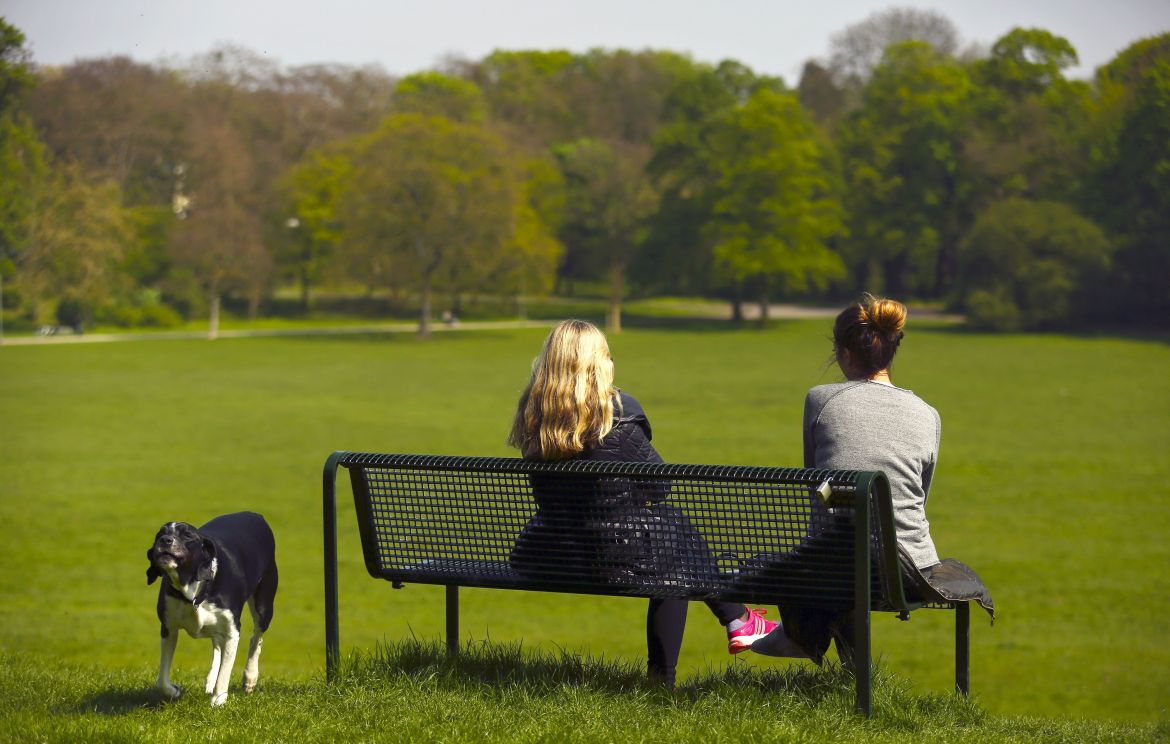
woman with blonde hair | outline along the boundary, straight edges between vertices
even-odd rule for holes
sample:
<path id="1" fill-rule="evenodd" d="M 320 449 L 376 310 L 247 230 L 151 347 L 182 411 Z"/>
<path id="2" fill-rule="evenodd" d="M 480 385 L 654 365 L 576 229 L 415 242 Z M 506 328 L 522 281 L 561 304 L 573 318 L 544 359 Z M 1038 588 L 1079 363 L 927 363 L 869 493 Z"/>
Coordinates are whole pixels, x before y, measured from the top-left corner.
<path id="1" fill-rule="evenodd" d="M 893 385 L 890 374 L 893 359 L 904 337 L 907 309 L 901 302 L 867 295 L 837 315 L 833 330 L 833 357 L 846 380 L 814 387 L 806 395 L 803 424 L 804 460 L 805 468 L 883 471 L 889 480 L 903 583 L 915 597 L 939 601 L 976 600 L 994 617 L 992 599 L 976 573 L 955 559 L 940 560 L 931 535 L 925 508 L 935 472 L 941 438 L 941 419 L 937 411 L 913 392 Z M 833 637 L 840 655 L 845 662 L 851 657 L 849 615 L 782 607 L 783 630 L 754 644 L 757 653 L 787 656 L 807 655 L 819 661 Z M 801 651 L 794 651 L 789 639 L 796 642 Z"/>
<path id="2" fill-rule="evenodd" d="M 641 405 L 632 396 L 614 386 L 614 366 L 604 334 L 592 324 L 581 320 L 564 320 L 552 330 L 533 366 L 531 377 L 519 401 L 508 443 L 518 448 L 526 459 L 640 462 L 664 462 L 651 443 L 651 426 Z M 619 525 L 631 505 L 654 504 L 660 508 L 668 493 L 639 491 L 626 479 L 609 479 L 606 483 L 580 475 L 568 477 L 545 473 L 532 477 L 537 513 L 521 533 L 510 559 L 514 570 L 553 582 L 571 582 L 574 575 L 603 571 L 607 580 L 624 581 L 646 567 L 621 564 L 622 558 L 607 553 L 608 546 L 601 535 Z M 647 616 L 648 668 L 651 677 L 673 686 L 689 602 L 675 599 L 650 599 Z M 730 654 L 744 651 L 779 625 L 761 618 L 762 611 L 751 610 L 741 604 L 710 601 L 706 604 L 726 628 Z M 701 537 L 678 508 L 656 509 L 697 550 L 706 550 Z M 668 573 L 672 568 L 668 557 L 649 570 Z"/>

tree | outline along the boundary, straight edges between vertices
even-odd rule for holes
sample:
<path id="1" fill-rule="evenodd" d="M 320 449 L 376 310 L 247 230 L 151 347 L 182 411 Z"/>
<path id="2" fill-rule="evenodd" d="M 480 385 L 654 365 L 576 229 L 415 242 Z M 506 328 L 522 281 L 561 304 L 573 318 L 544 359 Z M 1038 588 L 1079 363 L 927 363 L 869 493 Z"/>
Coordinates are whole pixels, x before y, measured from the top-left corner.
<path id="1" fill-rule="evenodd" d="M 1066 205 L 1054 202 L 1035 202 L 1019 199 L 1008 199 L 991 207 L 980 216 L 960 246 L 957 296 L 973 327 L 1001 331 L 1066 327 L 1073 321 L 1097 315 L 1097 303 L 1092 300 L 1101 296 L 1097 284 L 1109 268 L 1110 244 L 1102 230 Z"/>
<path id="2" fill-rule="evenodd" d="M 48 189 L 49 168 L 46 162 L 45 149 L 37 137 L 32 123 L 25 117 L 15 112 L 7 111 L 0 115 L 0 283 L 8 284 L 8 290 L 0 300 L 0 313 L 7 307 L 17 306 L 19 297 L 10 282 L 15 276 L 23 254 L 28 248 L 34 227 L 34 219 L 40 207 L 38 196 Z"/>
<path id="3" fill-rule="evenodd" d="M 510 51 L 496 50 L 478 62 L 468 66 L 465 75 L 484 92 L 492 119 L 515 129 L 518 136 L 530 140 L 533 146 L 541 147 L 578 137 L 583 130 L 580 120 L 573 116 L 567 94 L 567 80 L 574 74 L 577 61 L 575 55 L 565 50 L 533 51 Z"/>
<path id="4" fill-rule="evenodd" d="M 763 89 L 755 91 L 743 106 L 728 112 L 710 136 L 711 162 L 716 177 L 712 187 L 712 216 L 702 229 L 712 244 L 716 268 L 741 286 L 751 281 L 759 295 L 762 322 L 767 319 L 767 308 L 773 290 L 801 292 L 825 288 L 827 282 L 844 274 L 842 261 L 829 247 L 830 240 L 844 232 L 842 208 L 832 187 L 827 156 L 813 126 L 794 95 Z"/>
<path id="5" fill-rule="evenodd" d="M 1103 96 L 1110 104 L 1101 115 L 1108 120 L 1101 140 L 1095 143 L 1103 154 L 1086 190 L 1085 205 L 1116 239 L 1118 246 L 1111 302 L 1119 319 L 1149 326 L 1170 327 L 1170 34 L 1163 34 L 1134 44 L 1097 73 Z"/>
<path id="6" fill-rule="evenodd" d="M 55 159 L 76 161 L 95 178 L 112 180 L 121 190 L 128 205 L 169 204 L 173 191 L 173 166 L 181 162 L 191 118 L 190 88 L 175 72 L 137 63 L 123 57 L 81 60 L 62 68 L 43 71 L 36 89 L 30 97 L 29 110 Z"/>
<path id="7" fill-rule="evenodd" d="M 714 132 L 722 125 L 729 112 L 742 105 L 758 90 L 784 91 L 780 79 L 756 75 L 747 67 L 733 60 L 724 60 L 714 67 L 700 66 L 671 89 L 664 102 L 663 123 L 653 139 L 653 151 L 646 168 L 660 196 L 658 205 L 649 222 L 647 235 L 634 271 L 644 283 L 673 291 L 704 293 L 723 289 L 729 282 L 715 271 L 712 242 L 704 227 L 712 218 L 716 182 L 720 176 L 718 160 L 711 148 Z M 736 298 L 732 304 L 739 318 L 740 303 Z M 732 286 L 733 295 L 738 299 L 738 287 Z"/>
<path id="8" fill-rule="evenodd" d="M 923 42 L 941 56 L 954 56 L 958 50 L 959 38 L 957 30 L 949 19 L 935 11 L 904 7 L 893 7 L 872 14 L 863 21 L 853 24 L 831 37 L 828 67 L 839 87 L 854 90 L 863 88 L 891 45 L 911 41 Z"/>
<path id="9" fill-rule="evenodd" d="M 0 18 L 0 281 L 13 276 L 16 260 L 27 244 L 38 193 L 42 192 L 44 180 L 48 174 L 45 149 L 37 134 L 33 123 L 24 111 L 24 98 L 35 82 L 30 67 L 30 55 L 24 46 L 25 40 L 23 33 Z M 15 294 L 10 291 L 6 302 L 11 303 Z"/>
<path id="10" fill-rule="evenodd" d="M 6 113 L 15 109 L 27 91 L 32 88 L 35 82 L 31 67 L 31 54 L 25 46 L 26 38 L 23 32 L 0 17 L 0 112 Z"/>
<path id="11" fill-rule="evenodd" d="M 798 86 L 799 101 L 817 123 L 828 129 L 832 129 L 846 110 L 846 92 L 834 80 L 830 70 L 818 63 L 810 60 L 803 67 Z"/>
<path id="12" fill-rule="evenodd" d="M 518 316 L 525 317 L 525 295 L 530 292 L 544 293 L 551 289 L 565 246 L 557 237 L 557 232 L 564 219 L 566 204 L 565 186 L 562 174 L 549 156 L 526 161 L 519 185 L 519 194 L 514 203 L 513 230 L 512 240 L 496 255 L 494 264 L 487 267 L 487 272 L 475 278 L 479 286 L 489 286 L 498 292 L 513 293 L 516 297 Z M 519 156 L 513 155 L 513 159 L 519 161 Z"/>
<path id="13" fill-rule="evenodd" d="M 94 310 L 101 304 L 113 301 L 125 284 L 120 268 L 130 231 L 119 190 L 112 181 L 89 183 L 78 164 L 68 164 L 55 169 L 51 178 L 45 179 L 36 196 L 26 243 L 18 256 L 16 284 L 34 317 L 39 314 L 38 308 L 48 300 L 68 301 L 78 307 L 80 317 L 69 318 L 70 324 L 92 323 Z"/>
<path id="14" fill-rule="evenodd" d="M 838 142 L 848 191 L 849 239 L 842 246 L 857 284 L 895 295 L 942 296 L 953 279 L 955 247 L 967 224 L 969 177 L 962 144 L 969 117 L 971 82 L 966 68 L 920 41 L 892 45 L 863 91 L 861 106 L 843 123 Z"/>
<path id="15" fill-rule="evenodd" d="M 354 142 L 353 174 L 339 196 L 337 212 L 344 230 L 343 249 L 377 263 L 371 269 L 408 283 L 420 293 L 419 337 L 429 337 L 433 291 L 448 288 L 465 275 L 481 275 L 514 239 L 514 218 L 520 193 L 504 141 L 483 128 L 419 114 L 399 114 L 388 117 L 377 131 Z"/>
<path id="16" fill-rule="evenodd" d="M 342 238 L 341 222 L 336 212 L 339 197 L 353 171 L 354 161 L 351 153 L 341 144 L 311 151 L 285 174 L 282 183 L 291 216 L 286 223 L 287 233 L 277 257 L 278 263 L 292 270 L 300 283 L 302 307 L 307 311 L 310 306 L 310 287 L 320 281 Z"/>
<path id="17" fill-rule="evenodd" d="M 486 105 L 483 94 L 473 82 L 431 71 L 409 75 L 399 81 L 395 89 L 392 107 L 395 113 L 414 113 L 430 116 L 440 116 L 463 123 L 480 124 L 484 122 L 486 114 Z"/>
<path id="18" fill-rule="evenodd" d="M 1078 61 L 1075 50 L 1067 40 L 1040 29 L 1014 29 L 994 43 L 990 56 L 971 65 L 973 125 L 963 147 L 972 169 L 974 199 L 985 204 L 1012 196 L 1070 201 L 1076 198 L 1089 165 L 1089 126 L 1093 119 L 1091 90 L 1086 83 L 1066 80 L 1063 71 Z"/>
<path id="19" fill-rule="evenodd" d="M 226 292 L 241 289 L 247 296 L 250 314 L 255 314 L 258 304 L 272 277 L 272 256 L 261 240 L 261 217 L 256 204 L 254 162 L 240 135 L 229 122 L 215 116 L 221 109 L 214 104 L 215 97 L 231 93 L 211 84 L 200 92 L 211 99 L 203 109 L 206 113 L 190 151 L 188 187 L 191 201 L 190 210 L 178 213 L 183 219 L 171 235 L 171 249 L 175 266 L 191 275 L 208 302 L 209 339 L 218 337 L 221 300 Z"/>
<path id="20" fill-rule="evenodd" d="M 643 149 L 590 139 L 582 139 L 555 148 L 554 152 L 564 176 L 566 188 L 566 208 L 559 235 L 566 245 L 568 259 L 574 262 L 572 270 L 588 275 L 599 269 L 608 277 L 609 295 L 606 328 L 613 333 L 621 332 L 621 306 L 625 295 L 627 270 L 642 241 L 643 223 L 654 207 L 655 198 L 644 172 L 645 155 Z"/>

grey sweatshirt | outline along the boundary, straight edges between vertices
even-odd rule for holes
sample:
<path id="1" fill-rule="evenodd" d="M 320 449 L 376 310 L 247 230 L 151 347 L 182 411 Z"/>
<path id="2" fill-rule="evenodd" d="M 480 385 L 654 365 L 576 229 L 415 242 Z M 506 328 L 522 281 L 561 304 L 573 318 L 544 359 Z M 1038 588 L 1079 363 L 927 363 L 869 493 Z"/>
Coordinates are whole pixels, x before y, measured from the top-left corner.
<path id="1" fill-rule="evenodd" d="M 813 387 L 806 396 L 804 415 L 804 465 L 817 468 L 884 471 L 890 483 L 898 541 L 920 569 L 940 562 L 931 537 L 925 507 L 936 463 L 941 435 L 941 420 L 936 410 L 909 390 L 871 381 L 849 381 Z"/>

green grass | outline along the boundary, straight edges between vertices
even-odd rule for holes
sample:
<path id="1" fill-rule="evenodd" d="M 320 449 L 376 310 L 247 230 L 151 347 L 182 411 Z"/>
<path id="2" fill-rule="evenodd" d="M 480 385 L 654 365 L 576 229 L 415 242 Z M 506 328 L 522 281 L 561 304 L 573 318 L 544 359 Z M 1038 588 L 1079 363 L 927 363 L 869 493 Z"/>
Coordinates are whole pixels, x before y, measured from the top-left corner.
<path id="1" fill-rule="evenodd" d="M 509 456 L 504 439 L 517 397 L 545 330 L 445 333 L 424 344 L 407 335 L 245 339 L 0 347 L 0 521 L 0 649 L 18 653 L 23 676 L 5 684 L 50 692 L 58 684 L 70 701 L 104 693 L 147 696 L 157 658 L 156 587 L 145 586 L 146 550 L 158 524 L 175 518 L 196 522 L 243 507 L 264 512 L 277 533 L 282 584 L 262 663 L 262 680 L 290 696 L 276 708 L 319 710 L 323 661 L 320 472 L 332 449 Z M 975 566 L 991 587 L 1002 616 L 993 628 L 977 617 L 973 630 L 973 689 L 988 715 L 1165 722 L 1170 698 L 1170 546 L 1170 375 L 1170 347 L 1164 341 L 1029 335 L 998 337 L 912 322 L 893 376 L 939 408 L 944 422 L 943 448 L 929 510 L 939 550 Z M 619 384 L 641 399 L 654 422 L 655 444 L 668 461 L 766 465 L 799 465 L 801 404 L 807 387 L 831 379 L 827 321 L 782 321 L 763 330 L 674 322 L 633 328 L 612 340 Z M 640 600 L 464 590 L 462 625 L 466 638 L 545 651 L 556 649 L 642 664 L 644 603 Z M 441 588 L 414 586 L 397 591 L 364 575 L 350 505 L 340 509 L 342 648 L 371 650 L 384 641 L 439 638 L 443 629 Z M 887 673 L 915 694 L 943 694 L 952 687 L 950 614 L 920 611 L 909 623 L 874 615 L 875 648 Z M 720 630 L 701 605 L 692 607 L 680 670 L 683 682 L 732 668 L 749 680 L 802 665 L 762 658 L 729 660 Z M 209 644 L 182 637 L 176 662 L 180 680 L 205 674 Z M 69 703 L 43 725 L 68 728 L 83 711 Z"/>
<path id="2" fill-rule="evenodd" d="M 640 665 L 626 661 L 523 649 L 520 644 L 468 644 L 456 658 L 449 657 L 437 643 L 404 642 L 350 656 L 337 682 L 266 680 L 253 695 L 232 697 L 224 709 L 210 709 L 195 674 L 179 675 L 189 690 L 177 703 L 163 703 L 149 690 L 149 669 L 97 670 L 91 667 L 46 666 L 14 653 L 0 658 L 0 712 L 6 725 L 0 739 L 37 742 L 114 741 L 188 742 L 194 738 L 210 741 L 505 741 L 509 742 L 694 741 L 902 742 L 906 741 L 1027 742 L 1164 741 L 1167 725 L 1116 724 L 988 715 L 977 703 L 950 695 L 913 693 L 904 682 L 880 671 L 875 681 L 876 703 L 872 720 L 853 715 L 849 676 L 835 665 L 753 671 L 743 663 L 703 672 L 672 692 L 647 683 Z"/>

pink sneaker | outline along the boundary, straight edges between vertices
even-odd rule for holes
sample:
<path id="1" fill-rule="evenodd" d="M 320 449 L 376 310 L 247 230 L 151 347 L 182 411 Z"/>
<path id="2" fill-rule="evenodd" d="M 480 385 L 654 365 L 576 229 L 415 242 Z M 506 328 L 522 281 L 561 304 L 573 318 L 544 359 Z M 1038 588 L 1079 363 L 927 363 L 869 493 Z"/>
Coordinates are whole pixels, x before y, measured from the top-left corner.
<path id="1" fill-rule="evenodd" d="M 767 612 L 763 608 L 748 609 L 748 618 L 742 626 L 734 631 L 728 631 L 728 649 L 730 654 L 736 654 L 751 649 L 752 643 L 766 636 L 779 626 L 779 623 L 769 621 L 761 617 Z"/>

